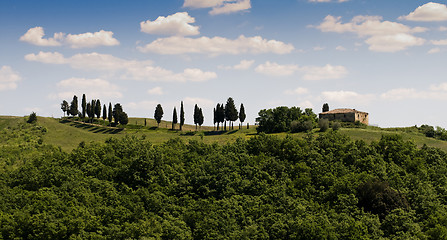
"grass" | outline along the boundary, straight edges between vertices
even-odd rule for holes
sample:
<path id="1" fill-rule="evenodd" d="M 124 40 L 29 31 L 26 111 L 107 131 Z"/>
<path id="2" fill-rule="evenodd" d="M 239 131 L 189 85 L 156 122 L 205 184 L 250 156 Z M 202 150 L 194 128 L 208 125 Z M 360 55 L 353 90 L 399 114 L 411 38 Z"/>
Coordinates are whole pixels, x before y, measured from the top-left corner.
<path id="1" fill-rule="evenodd" d="M 107 127 L 105 123 L 93 124 L 95 125 L 52 118 L 38 117 L 37 124 L 48 129 L 43 138 L 44 143 L 61 147 L 63 150 L 69 152 L 76 147 L 82 142 L 102 142 L 109 138 L 120 138 L 131 135 L 139 137 L 144 136 L 155 144 L 162 143 L 172 138 L 179 138 L 185 141 L 193 140 L 202 141 L 206 143 L 213 143 L 224 144 L 228 142 L 233 142 L 238 138 L 248 139 L 256 135 L 256 127 L 251 125 L 249 130 L 245 126 L 240 130 L 235 127 L 235 130 L 223 131 L 214 131 L 213 127 L 203 127 L 196 133 L 194 125 L 183 125 L 183 131 L 178 130 L 178 123 L 175 130 L 171 130 L 171 122 L 162 121 L 158 128 L 155 119 L 146 119 L 146 126 L 144 126 L 145 118 L 129 118 L 129 125 L 124 129 Z M 346 134 L 353 140 L 363 140 L 369 143 L 373 141 L 379 141 L 382 135 L 391 134 L 401 134 L 404 140 L 413 141 L 416 145 L 420 147 L 425 144 L 429 146 L 436 147 L 447 151 L 447 141 L 443 141 L 426 137 L 414 128 L 390 128 L 384 129 L 376 127 L 367 127 L 366 129 L 358 128 L 343 128 L 339 130 L 342 134 Z M 24 122 L 26 118 L 20 117 L 0 116 L 0 129 L 10 128 L 19 125 L 20 122 Z M 295 137 L 302 137 L 306 135 L 305 133 L 279 133 L 274 135 L 282 138 L 288 135 Z M 319 134 L 315 130 L 314 134 Z"/>

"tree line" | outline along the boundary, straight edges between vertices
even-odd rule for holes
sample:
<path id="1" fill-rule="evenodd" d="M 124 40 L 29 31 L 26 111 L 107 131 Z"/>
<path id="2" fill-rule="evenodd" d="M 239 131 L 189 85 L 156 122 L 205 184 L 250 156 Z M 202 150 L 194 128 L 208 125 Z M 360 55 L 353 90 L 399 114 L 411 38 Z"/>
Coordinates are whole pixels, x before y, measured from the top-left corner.
<path id="1" fill-rule="evenodd" d="M 78 99 L 75 94 L 70 104 L 64 99 L 61 104 L 61 109 L 67 116 L 77 116 L 83 121 L 89 120 L 92 124 L 95 118 L 100 119 L 101 117 L 101 108 L 102 110 L 102 118 L 105 124 L 106 118 L 110 125 L 117 125 L 119 124 L 124 125 L 128 124 L 128 117 L 127 113 L 123 111 L 123 107 L 120 103 L 116 103 L 112 109 L 112 104 L 113 103 L 109 102 L 108 110 L 104 103 L 103 108 L 99 99 L 93 99 L 87 103 L 86 95 L 83 94 L 81 102 L 81 111 L 79 111 L 78 103 Z"/>

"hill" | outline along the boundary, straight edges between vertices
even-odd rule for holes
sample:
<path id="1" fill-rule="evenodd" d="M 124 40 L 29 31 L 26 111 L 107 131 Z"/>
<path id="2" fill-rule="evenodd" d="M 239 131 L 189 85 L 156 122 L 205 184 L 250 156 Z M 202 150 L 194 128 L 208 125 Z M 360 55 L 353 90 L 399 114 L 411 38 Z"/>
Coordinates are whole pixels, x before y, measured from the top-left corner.
<path id="1" fill-rule="evenodd" d="M 86 124 L 79 122 L 66 121 L 54 118 L 42 117 L 38 117 L 37 125 L 46 129 L 45 133 L 42 137 L 43 142 L 52 145 L 60 147 L 65 151 L 70 151 L 75 148 L 82 142 L 103 142 L 111 137 L 116 138 L 121 138 L 128 136 L 144 137 L 154 144 L 159 144 L 167 141 L 173 138 L 179 138 L 186 141 L 193 140 L 200 140 L 206 143 L 217 143 L 222 144 L 235 141 L 238 138 L 248 139 L 256 135 L 256 126 L 251 126 L 247 130 L 245 125 L 240 131 L 236 126 L 235 129 L 227 132 L 221 131 L 214 131 L 214 127 L 206 126 L 202 126 L 197 133 L 194 125 L 183 125 L 183 131 L 178 131 L 178 123 L 175 131 L 171 129 L 171 122 L 163 120 L 158 128 L 155 119 L 146 119 L 146 126 L 144 126 L 145 118 L 129 118 L 129 123 L 125 129 L 112 128 L 98 124 Z M 426 145 L 447 151 L 447 141 L 444 141 L 427 137 L 423 134 L 411 128 L 388 128 L 369 127 L 365 128 L 343 128 L 338 131 L 343 134 L 347 135 L 353 140 L 362 140 L 368 143 L 375 141 L 379 141 L 383 135 L 396 134 L 401 135 L 404 139 L 412 142 L 419 147 Z M 25 122 L 25 117 L 0 116 L 0 130 L 7 128 L 11 128 L 18 127 L 21 123 Z M 279 133 L 274 135 L 282 138 L 289 136 L 301 138 L 307 134 L 301 133 Z M 313 134 L 320 134 L 316 129 Z"/>

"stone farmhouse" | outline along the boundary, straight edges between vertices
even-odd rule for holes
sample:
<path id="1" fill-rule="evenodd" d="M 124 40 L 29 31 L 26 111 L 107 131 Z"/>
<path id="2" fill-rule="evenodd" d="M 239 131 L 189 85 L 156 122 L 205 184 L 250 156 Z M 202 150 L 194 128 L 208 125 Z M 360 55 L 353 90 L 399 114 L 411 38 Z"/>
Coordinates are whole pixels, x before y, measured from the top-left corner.
<path id="1" fill-rule="evenodd" d="M 322 119 L 327 119 L 331 121 L 338 120 L 338 121 L 349 122 L 354 122 L 358 121 L 364 124 L 368 125 L 369 123 L 368 113 L 359 111 L 355 109 L 335 109 L 330 111 L 324 112 L 319 114 L 319 118 Z"/>

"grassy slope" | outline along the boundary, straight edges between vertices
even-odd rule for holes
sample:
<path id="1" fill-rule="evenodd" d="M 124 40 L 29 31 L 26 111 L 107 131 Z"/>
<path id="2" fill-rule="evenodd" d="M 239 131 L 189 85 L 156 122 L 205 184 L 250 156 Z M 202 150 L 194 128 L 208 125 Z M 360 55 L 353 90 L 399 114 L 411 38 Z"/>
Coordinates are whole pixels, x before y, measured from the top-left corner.
<path id="1" fill-rule="evenodd" d="M 112 129 L 99 126 L 94 126 L 70 122 L 65 122 L 61 123 L 58 119 L 38 117 L 38 125 L 44 126 L 48 130 L 43 139 L 45 143 L 60 146 L 64 151 L 69 151 L 78 146 L 80 142 L 103 141 L 111 137 L 116 137 L 120 138 L 129 135 L 141 136 L 145 135 L 149 140 L 155 144 L 164 142 L 171 138 L 179 137 L 184 140 L 199 140 L 208 143 L 222 143 L 235 141 L 238 138 L 248 139 L 257 133 L 253 125 L 250 129 L 236 130 L 225 132 L 213 132 L 213 127 L 202 127 L 202 132 L 195 132 L 195 125 L 185 125 L 183 131 L 175 130 L 170 130 L 171 123 L 162 121 L 160 128 L 156 128 L 156 122 L 152 119 L 147 119 L 147 126 L 144 128 L 144 119 L 140 118 L 129 118 L 129 128 L 121 131 L 116 129 Z M 443 141 L 431 138 L 427 138 L 423 134 L 415 132 L 391 131 L 389 129 L 371 128 L 364 129 L 348 128 L 340 129 L 340 132 L 349 136 L 354 140 L 363 140 L 367 142 L 380 140 L 381 136 L 385 134 L 398 134 L 402 135 L 404 139 L 412 141 L 419 146 L 426 144 L 430 146 L 437 147 L 447 151 L 447 141 Z M 9 127 L 16 125 L 25 119 L 22 117 L 12 117 L 0 116 L 0 130 Z M 282 137 L 289 135 L 300 137 L 306 135 L 302 133 L 294 134 L 281 133 L 275 135 Z"/>

